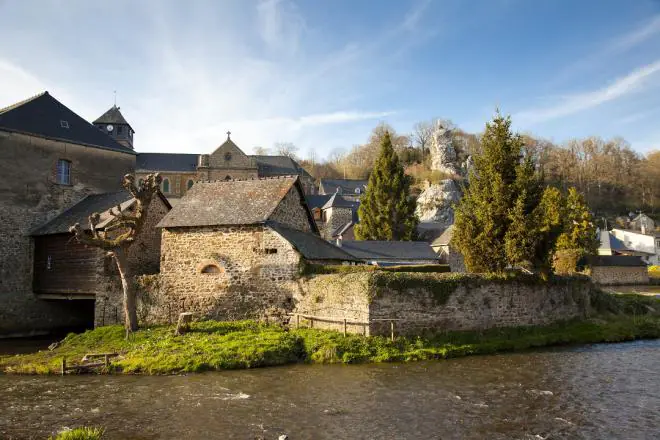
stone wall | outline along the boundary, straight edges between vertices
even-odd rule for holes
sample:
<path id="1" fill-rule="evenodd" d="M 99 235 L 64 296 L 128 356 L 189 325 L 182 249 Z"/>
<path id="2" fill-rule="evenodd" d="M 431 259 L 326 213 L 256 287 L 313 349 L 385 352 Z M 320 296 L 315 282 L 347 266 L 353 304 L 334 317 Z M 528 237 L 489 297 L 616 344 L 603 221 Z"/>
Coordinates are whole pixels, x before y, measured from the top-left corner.
<path id="1" fill-rule="evenodd" d="M 327 208 L 324 213 L 326 219 L 322 233 L 323 238 L 327 240 L 332 240 L 332 235 L 334 231 L 352 220 L 353 216 L 351 208 Z"/>
<path id="2" fill-rule="evenodd" d="M 194 312 L 196 316 L 217 319 L 242 319 L 287 312 L 292 309 L 292 297 L 298 288 L 296 280 L 299 270 L 300 256 L 288 242 L 273 230 L 265 226 L 256 226 L 168 228 L 162 230 L 160 275 L 140 277 L 140 312 L 144 322 L 153 323 L 174 322 L 181 311 Z"/>
<path id="3" fill-rule="evenodd" d="M 596 266 L 591 268 L 591 277 L 594 282 L 603 285 L 649 284 L 648 268 L 646 266 L 630 267 L 618 267 Z"/>
<path id="4" fill-rule="evenodd" d="M 314 326 L 339 329 L 343 327 L 342 319 L 371 321 L 366 333 L 371 335 L 390 334 L 390 320 L 394 320 L 396 335 L 418 334 L 426 330 L 481 330 L 494 327 L 543 325 L 558 321 L 586 316 L 589 312 L 590 296 L 593 285 L 583 278 L 566 279 L 562 282 L 542 283 L 538 281 L 490 280 L 474 275 L 463 276 L 421 273 L 387 273 L 378 272 L 326 275 L 314 277 L 301 281 L 301 289 L 296 297 L 295 313 L 336 318 L 336 323 L 315 321 Z M 350 326 L 349 331 L 360 333 L 365 330 L 361 325 Z"/>
<path id="5" fill-rule="evenodd" d="M 79 301 L 46 301 L 38 299 L 32 292 L 33 244 L 29 234 L 31 230 L 49 220 L 90 193 L 117 191 L 121 189 L 121 177 L 135 168 L 135 155 L 104 150 L 30 136 L 0 131 L 0 235 L 0 318 L 0 334 L 26 334 L 36 331 L 81 325 L 91 318 L 86 311 L 90 306 Z M 71 185 L 60 185 L 56 183 L 56 165 L 59 158 L 71 161 Z"/>
<path id="6" fill-rule="evenodd" d="M 306 213 L 308 209 L 303 206 L 301 201 L 304 200 L 304 195 L 300 193 L 300 191 L 296 185 L 294 185 L 276 208 L 269 218 L 269 219 L 298 230 L 309 232 L 311 231 L 310 219 Z"/>
<path id="7" fill-rule="evenodd" d="M 155 197 L 149 207 L 142 230 L 135 243 L 129 248 L 128 257 L 131 273 L 134 276 L 158 273 L 160 264 L 161 238 L 161 229 L 154 227 L 167 213 L 169 209 L 160 197 Z M 94 321 L 94 326 L 100 326 L 124 322 L 123 303 L 123 290 L 115 260 L 102 254 L 99 255 L 98 289 L 96 293 Z"/>

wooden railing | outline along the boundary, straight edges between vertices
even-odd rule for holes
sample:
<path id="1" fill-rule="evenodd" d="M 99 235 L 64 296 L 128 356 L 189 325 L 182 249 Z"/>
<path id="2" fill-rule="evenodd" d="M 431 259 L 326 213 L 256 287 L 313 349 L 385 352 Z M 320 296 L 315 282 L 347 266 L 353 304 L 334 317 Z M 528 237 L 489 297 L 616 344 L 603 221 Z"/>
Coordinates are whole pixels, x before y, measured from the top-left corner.
<path id="1" fill-rule="evenodd" d="M 343 324 L 343 335 L 347 336 L 347 329 L 348 325 L 353 325 L 362 326 L 363 329 L 362 334 L 366 336 L 367 330 L 371 323 L 380 322 L 390 322 L 390 337 L 393 342 L 395 338 L 395 322 L 405 321 L 404 319 L 396 318 L 375 318 L 368 321 L 364 321 L 350 320 L 346 318 L 342 318 L 295 313 L 288 316 L 294 317 L 295 323 L 295 328 L 300 328 L 300 319 L 302 318 L 309 321 L 309 328 L 314 328 L 314 323 L 315 321 L 339 324 Z"/>

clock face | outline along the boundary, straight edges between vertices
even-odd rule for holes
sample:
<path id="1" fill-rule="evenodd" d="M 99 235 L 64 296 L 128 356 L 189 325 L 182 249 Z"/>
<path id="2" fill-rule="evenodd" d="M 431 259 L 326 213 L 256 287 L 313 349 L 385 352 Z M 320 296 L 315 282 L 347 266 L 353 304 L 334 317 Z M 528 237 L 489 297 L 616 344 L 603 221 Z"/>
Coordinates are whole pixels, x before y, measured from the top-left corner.
<path id="1" fill-rule="evenodd" d="M 107 125 L 106 130 L 109 132 L 113 131 L 114 128 L 113 125 Z"/>

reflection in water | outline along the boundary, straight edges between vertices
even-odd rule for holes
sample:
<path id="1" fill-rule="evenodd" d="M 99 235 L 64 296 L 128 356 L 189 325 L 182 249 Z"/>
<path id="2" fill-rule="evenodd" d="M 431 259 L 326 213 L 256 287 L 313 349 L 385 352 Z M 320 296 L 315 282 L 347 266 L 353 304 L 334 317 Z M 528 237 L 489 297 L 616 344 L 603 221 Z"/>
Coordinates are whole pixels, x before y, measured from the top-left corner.
<path id="1" fill-rule="evenodd" d="M 297 366 L 185 376 L 142 377 L 96 376 L 40 377 L 0 376 L 0 391 L 4 401 L 0 415 L 0 438 L 43 438 L 64 426 L 101 425 L 107 427 L 107 439 L 225 438 L 252 439 L 259 437 L 270 439 L 286 432 L 291 439 L 447 439 L 516 438 L 520 439 L 595 438 L 656 438 L 660 430 L 660 381 L 654 371 L 660 363 L 660 341 L 642 341 L 628 344 L 597 345 L 578 348 L 476 357 L 436 362 L 351 366 Z"/>

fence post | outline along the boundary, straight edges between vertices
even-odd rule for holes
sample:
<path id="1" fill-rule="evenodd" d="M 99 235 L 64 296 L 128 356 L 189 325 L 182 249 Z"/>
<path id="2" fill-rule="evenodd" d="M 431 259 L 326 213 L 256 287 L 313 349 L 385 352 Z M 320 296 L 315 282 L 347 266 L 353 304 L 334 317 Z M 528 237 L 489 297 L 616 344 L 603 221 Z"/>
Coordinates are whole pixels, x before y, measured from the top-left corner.
<path id="1" fill-rule="evenodd" d="M 297 329 L 300 328 L 300 315 L 298 314 L 296 314 L 296 327 Z"/>
<path id="2" fill-rule="evenodd" d="M 394 321 L 390 321 L 391 333 L 391 340 L 393 343 L 395 338 L 394 329 Z"/>
<path id="3" fill-rule="evenodd" d="M 310 322 L 310 328 L 313 328 L 314 326 L 314 318 L 310 316 L 308 318 Z"/>
<path id="4" fill-rule="evenodd" d="M 109 366 L 109 356 L 108 354 L 104 354 L 104 363 L 106 368 L 110 367 Z"/>
<path id="5" fill-rule="evenodd" d="M 347 334 L 347 320 L 345 317 L 343 320 L 343 335 L 346 336 Z"/>
<path id="6" fill-rule="evenodd" d="M 66 371 L 66 359 L 64 356 L 61 361 L 61 375 L 64 376 Z"/>

